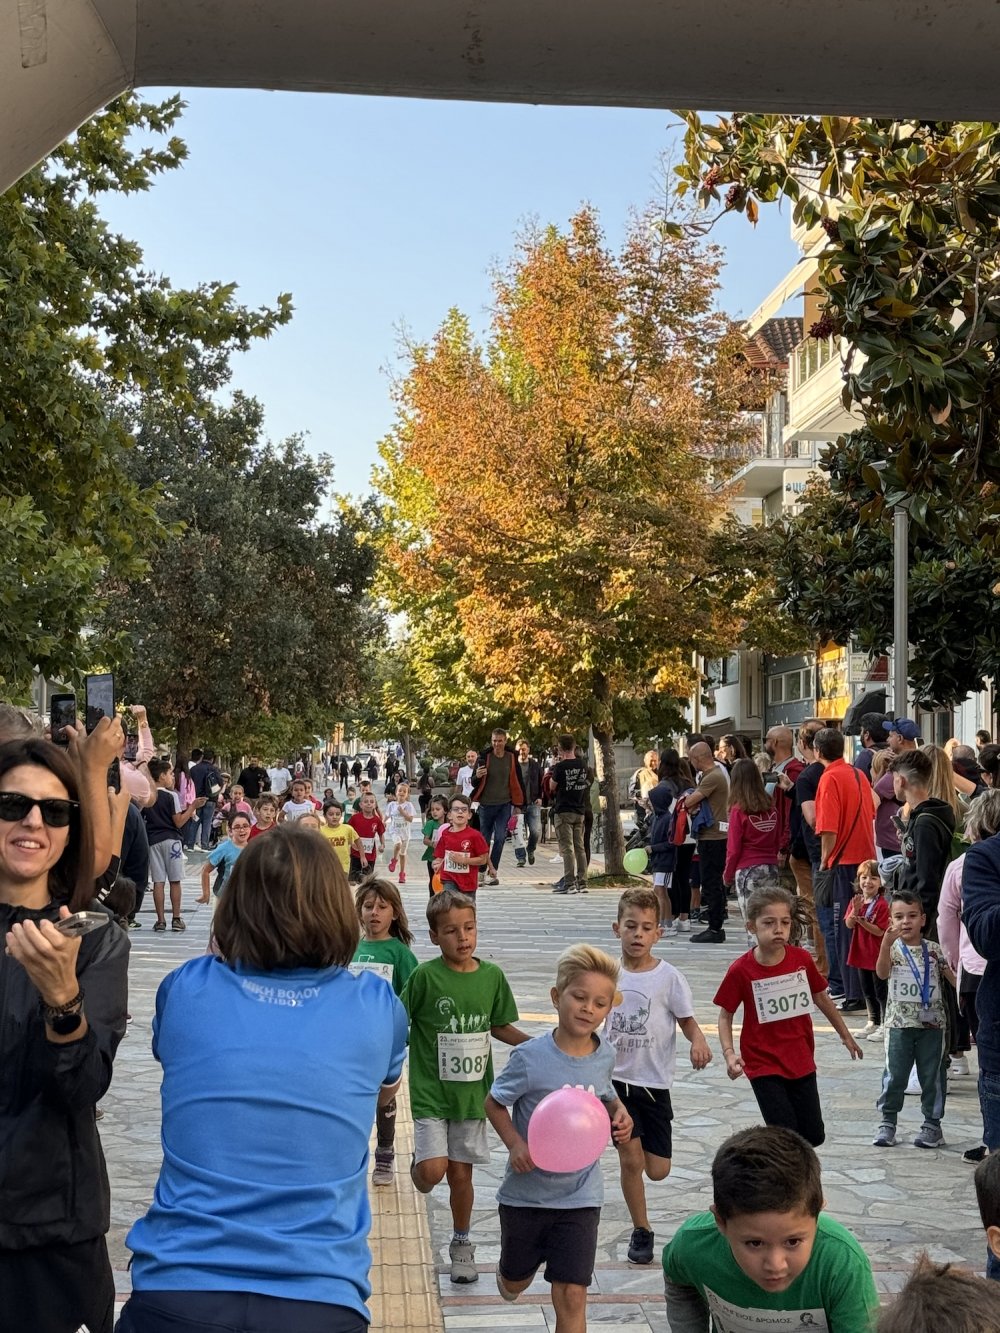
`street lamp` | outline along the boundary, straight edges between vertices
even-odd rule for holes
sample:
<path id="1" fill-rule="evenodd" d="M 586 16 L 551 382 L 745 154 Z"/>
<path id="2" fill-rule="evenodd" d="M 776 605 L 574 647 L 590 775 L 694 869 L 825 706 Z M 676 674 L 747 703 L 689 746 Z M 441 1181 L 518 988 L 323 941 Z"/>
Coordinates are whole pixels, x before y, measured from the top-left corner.
<path id="1" fill-rule="evenodd" d="M 893 707 L 896 717 L 906 716 L 908 712 L 908 675 L 909 653 L 908 620 L 908 554 L 909 508 L 911 496 L 893 506 Z M 875 471 L 881 472 L 888 466 L 887 459 L 872 464 Z"/>

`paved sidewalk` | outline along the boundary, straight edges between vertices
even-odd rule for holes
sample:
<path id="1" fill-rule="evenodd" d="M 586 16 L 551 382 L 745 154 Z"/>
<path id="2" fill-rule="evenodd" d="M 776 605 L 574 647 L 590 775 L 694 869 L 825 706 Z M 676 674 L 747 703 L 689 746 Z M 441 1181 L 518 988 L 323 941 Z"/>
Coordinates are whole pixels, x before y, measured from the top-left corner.
<path id="1" fill-rule="evenodd" d="M 901 1147 L 885 1151 L 871 1147 L 881 1066 L 881 1046 L 864 1042 L 864 1064 L 852 1064 L 831 1029 L 817 1025 L 817 1053 L 828 1140 L 821 1153 L 828 1210 L 856 1234 L 870 1256 L 882 1294 L 898 1291 L 913 1260 L 923 1248 L 937 1259 L 982 1269 L 984 1249 L 969 1166 L 960 1153 L 980 1138 L 975 1077 L 953 1080 L 944 1124 L 947 1148 L 923 1153 L 908 1145 L 921 1120 L 914 1099 L 909 1097 L 900 1120 Z M 373 1328 L 455 1333 L 492 1329 L 538 1333 L 555 1326 L 547 1286 L 539 1280 L 513 1307 L 500 1301 L 493 1278 L 500 1236 L 494 1194 L 507 1155 L 498 1142 L 490 1164 L 477 1169 L 473 1234 L 481 1277 L 470 1289 L 449 1282 L 447 1250 L 452 1228 L 444 1186 L 425 1200 L 415 1194 L 406 1174 L 411 1128 L 405 1101 L 398 1120 L 397 1184 L 373 1192 Z M 121 1292 L 129 1290 L 124 1234 L 148 1203 L 159 1167 L 159 1070 L 150 1053 L 149 1040 L 156 986 L 168 970 L 206 949 L 209 910 L 196 906 L 196 874 L 188 872 L 184 890 L 185 935 L 153 934 L 151 912 L 143 913 L 144 928 L 132 933 L 131 1006 L 134 1020 L 120 1049 L 101 1127 L 112 1185 L 111 1254 Z M 561 871 L 553 842 L 539 849 L 535 867 L 516 871 L 509 848 L 501 867 L 501 886 L 479 892 L 479 954 L 503 966 L 510 980 L 526 1030 L 537 1035 L 555 1022 L 549 994 L 559 953 L 570 943 L 582 939 L 612 950 L 616 892 L 606 889 L 566 898 L 549 891 Z M 700 1074 L 691 1070 L 681 1036 L 675 1093 L 674 1168 L 668 1180 L 648 1187 L 657 1251 L 686 1216 L 710 1203 L 709 1165 L 716 1147 L 735 1128 L 758 1122 L 756 1105 L 745 1079 L 731 1084 L 720 1061 L 711 999 L 720 976 L 742 947 L 739 928 L 723 946 L 693 946 L 685 937 L 661 943 L 656 952 L 682 969 L 692 986 L 697 1013 L 713 1047 L 714 1064 Z M 659 1266 L 635 1269 L 625 1262 L 630 1226 L 618 1183 L 616 1158 L 610 1149 L 602 1160 L 606 1190 L 589 1320 L 604 1333 L 666 1333 Z M 421 960 L 433 956 L 423 917 L 427 894 L 422 869 L 414 868 L 404 894 Z M 496 1064 L 503 1065 L 506 1048 L 495 1043 Z"/>

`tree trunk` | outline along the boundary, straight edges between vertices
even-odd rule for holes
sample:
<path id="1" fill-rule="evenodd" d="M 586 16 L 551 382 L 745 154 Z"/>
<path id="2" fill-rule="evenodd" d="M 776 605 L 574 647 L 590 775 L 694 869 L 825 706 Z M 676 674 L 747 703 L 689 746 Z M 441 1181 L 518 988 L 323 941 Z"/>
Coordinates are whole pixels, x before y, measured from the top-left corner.
<path id="1" fill-rule="evenodd" d="M 191 716 L 185 715 L 177 720 L 176 728 L 177 750 L 190 756 L 190 752 L 195 740 L 195 721 Z"/>
<path id="2" fill-rule="evenodd" d="M 402 733 L 400 738 L 404 751 L 404 759 L 405 771 L 408 778 L 414 777 L 412 747 L 412 735 L 407 731 Z"/>
<path id="3" fill-rule="evenodd" d="M 619 808 L 613 731 L 595 727 L 593 731 L 595 743 L 595 762 L 603 804 L 605 872 L 608 874 L 623 874 L 624 840 Z"/>

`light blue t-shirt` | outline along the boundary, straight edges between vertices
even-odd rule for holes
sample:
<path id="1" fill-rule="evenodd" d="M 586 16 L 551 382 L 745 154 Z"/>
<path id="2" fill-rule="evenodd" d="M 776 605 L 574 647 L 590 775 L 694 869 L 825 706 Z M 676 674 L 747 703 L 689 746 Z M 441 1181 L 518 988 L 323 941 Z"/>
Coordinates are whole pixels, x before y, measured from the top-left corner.
<path id="1" fill-rule="evenodd" d="M 370 1214 L 367 1189 L 368 1144 L 380 1086 L 399 1078 L 406 1048 L 407 1018 L 391 987 L 369 971 L 354 976 L 346 969 L 234 970 L 212 955 L 187 962 L 164 979 L 158 989 L 152 1051 L 162 1065 L 162 1164 L 150 1210 L 131 1229 L 126 1242 L 133 1252 L 132 1283 L 135 1290 L 239 1291 L 350 1307 L 367 1318 Z"/>
<path id="2" fill-rule="evenodd" d="M 537 1105 L 548 1094 L 567 1085 L 591 1090 L 604 1102 L 613 1102 L 617 1095 L 611 1083 L 616 1051 L 602 1035 L 594 1034 L 599 1043 L 590 1056 L 574 1057 L 561 1052 L 550 1032 L 515 1046 L 507 1064 L 490 1089 L 493 1099 L 510 1110 L 515 1128 L 522 1137 L 528 1138 L 528 1123 Z M 599 1160 L 591 1166 L 574 1173 L 552 1173 L 536 1168 L 524 1174 L 514 1173 L 509 1164 L 496 1196 L 499 1203 L 523 1207 L 572 1208 L 599 1207 L 603 1202 L 603 1182 Z"/>
<path id="3" fill-rule="evenodd" d="M 208 855 L 208 861 L 212 866 L 218 868 L 221 864 L 224 868 L 223 878 L 218 891 L 221 892 L 229 880 L 233 868 L 241 853 L 248 844 L 240 847 L 228 839 L 219 843 Z"/>

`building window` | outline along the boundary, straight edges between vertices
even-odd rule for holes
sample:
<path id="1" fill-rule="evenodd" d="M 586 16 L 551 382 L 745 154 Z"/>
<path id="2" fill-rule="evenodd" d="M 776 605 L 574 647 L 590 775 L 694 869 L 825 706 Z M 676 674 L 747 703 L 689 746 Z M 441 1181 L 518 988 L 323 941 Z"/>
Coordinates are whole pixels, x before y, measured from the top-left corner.
<path id="1" fill-rule="evenodd" d="M 779 704 L 784 701 L 783 688 L 784 680 L 784 676 L 778 675 L 769 677 L 768 684 L 768 703 L 771 705 Z"/>
<path id="2" fill-rule="evenodd" d="M 812 683 L 812 668 L 803 668 L 768 677 L 768 704 L 773 705 L 811 700 L 813 696 Z"/>

